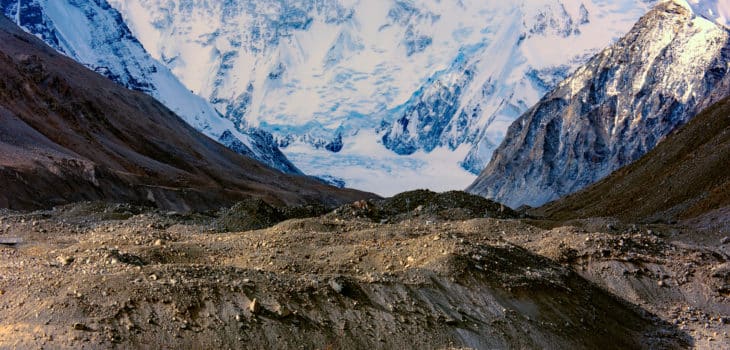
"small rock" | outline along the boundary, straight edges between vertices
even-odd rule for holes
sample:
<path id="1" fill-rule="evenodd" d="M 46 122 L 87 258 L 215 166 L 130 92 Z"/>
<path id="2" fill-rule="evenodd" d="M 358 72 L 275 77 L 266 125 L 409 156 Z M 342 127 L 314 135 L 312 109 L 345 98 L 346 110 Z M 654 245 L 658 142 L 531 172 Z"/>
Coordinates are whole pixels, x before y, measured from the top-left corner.
<path id="1" fill-rule="evenodd" d="M 235 320 L 238 322 L 243 322 L 244 318 L 242 315 L 238 314 L 235 316 Z"/>
<path id="2" fill-rule="evenodd" d="M 663 280 L 659 280 L 657 283 L 657 284 L 659 287 L 663 287 L 665 286 L 665 282 Z"/>
<path id="3" fill-rule="evenodd" d="M 275 310 L 276 314 L 280 317 L 287 317 L 287 316 L 291 315 L 291 312 L 286 306 L 282 305 L 278 305 Z"/>
<path id="4" fill-rule="evenodd" d="M 255 297 L 250 303 L 248 307 L 249 311 L 253 314 L 255 315 L 261 312 L 261 306 L 257 299 Z"/>
<path id="5" fill-rule="evenodd" d="M 151 274 L 149 277 L 151 280 L 156 281 L 158 278 L 159 277 L 155 274 Z"/>
<path id="6" fill-rule="evenodd" d="M 154 243 L 154 246 L 161 246 L 165 245 L 165 241 L 161 239 L 157 239 Z"/>
<path id="7" fill-rule="evenodd" d="M 344 286 L 336 280 L 335 279 L 331 279 L 329 282 L 330 287 L 337 293 L 340 294 L 344 291 Z"/>
<path id="8" fill-rule="evenodd" d="M 725 237 L 721 240 L 721 244 L 725 245 L 726 244 L 730 243 L 730 237 Z"/>
<path id="9" fill-rule="evenodd" d="M 616 227 L 612 224 L 607 224 L 606 227 L 609 231 L 613 231 L 615 228 Z"/>
<path id="10" fill-rule="evenodd" d="M 83 331 L 88 329 L 86 325 L 82 323 L 73 323 L 72 328 L 74 330 Z"/>
<path id="11" fill-rule="evenodd" d="M 69 256 L 59 256 L 55 259 L 63 266 L 67 266 L 71 264 L 75 260 L 73 257 Z"/>

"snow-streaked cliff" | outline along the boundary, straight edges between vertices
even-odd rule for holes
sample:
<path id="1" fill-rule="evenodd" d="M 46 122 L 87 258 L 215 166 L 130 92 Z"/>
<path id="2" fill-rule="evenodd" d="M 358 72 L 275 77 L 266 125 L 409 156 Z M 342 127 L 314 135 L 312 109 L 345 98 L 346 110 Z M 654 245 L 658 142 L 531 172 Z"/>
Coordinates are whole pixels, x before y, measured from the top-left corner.
<path id="1" fill-rule="evenodd" d="M 599 180 L 620 167 L 636 160 L 654 147 L 666 136 L 705 108 L 730 94 L 730 30 L 695 14 L 686 1 L 666 1 L 642 18 L 624 38 L 592 59 L 559 85 L 513 124 L 487 167 L 468 190 L 515 207 L 525 204 L 536 206 L 578 190 Z"/>

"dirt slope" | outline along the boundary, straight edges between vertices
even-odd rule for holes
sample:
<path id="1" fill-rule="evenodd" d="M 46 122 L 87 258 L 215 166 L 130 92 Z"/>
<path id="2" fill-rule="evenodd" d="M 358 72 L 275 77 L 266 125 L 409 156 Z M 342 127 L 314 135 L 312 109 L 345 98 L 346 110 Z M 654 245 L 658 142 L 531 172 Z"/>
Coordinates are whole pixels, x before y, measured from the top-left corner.
<path id="1" fill-rule="evenodd" d="M 716 222 L 730 224 L 730 216 L 727 209 L 730 205 L 730 99 L 724 99 L 697 116 L 685 126 L 669 136 L 652 151 L 633 164 L 619 170 L 600 182 L 582 191 L 546 205 L 532 213 L 559 220 L 594 217 L 616 217 L 624 219 L 648 221 L 672 221 L 709 216 Z"/>
<path id="2" fill-rule="evenodd" d="M 105 200 L 154 203 L 159 207 L 180 210 L 216 208 L 250 196 L 260 197 L 273 204 L 299 204 L 310 202 L 337 204 L 374 196 L 358 192 L 331 188 L 309 178 L 284 175 L 248 158 L 237 155 L 191 128 L 170 111 L 149 96 L 123 88 L 53 51 L 36 38 L 25 33 L 0 15 L 0 188 L 0 207 L 26 209 L 44 207 L 81 200 Z"/>

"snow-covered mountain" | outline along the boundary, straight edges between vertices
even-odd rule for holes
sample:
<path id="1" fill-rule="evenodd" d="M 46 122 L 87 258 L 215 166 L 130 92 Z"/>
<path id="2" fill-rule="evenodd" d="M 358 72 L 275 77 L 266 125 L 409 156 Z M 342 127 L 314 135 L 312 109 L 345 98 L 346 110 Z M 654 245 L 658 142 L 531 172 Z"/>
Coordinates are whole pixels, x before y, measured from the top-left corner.
<path id="1" fill-rule="evenodd" d="M 306 173 L 343 178 L 349 186 L 389 194 L 413 188 L 449 189 L 463 188 L 475 178 L 470 172 L 479 172 L 513 120 L 592 55 L 622 36 L 656 2 L 651 0 L 525 0 L 505 2 L 474 0 L 447 1 L 429 0 L 244 0 L 238 1 L 110 0 L 145 48 L 173 72 L 192 91 L 206 98 L 241 130 L 254 125 L 274 134 L 286 155 Z"/>
<path id="2" fill-rule="evenodd" d="M 696 14 L 685 0 L 674 0 L 662 3 L 641 19 L 631 31 L 617 43 L 596 56 L 559 85 L 513 124 L 488 166 L 469 190 L 515 207 L 525 204 L 536 206 L 578 190 L 601 179 L 620 167 L 636 160 L 654 147 L 670 133 L 701 111 L 730 94 L 730 30 Z M 694 7 L 701 10 L 707 7 Z"/>
<path id="3" fill-rule="evenodd" d="M 260 130 L 248 128 L 236 128 L 231 121 L 222 118 L 209 102 L 193 93 L 178 80 L 165 65 L 151 57 L 127 27 L 119 13 L 104 0 L 0 0 L 3 13 L 21 27 L 41 38 L 52 47 L 81 63 L 128 88 L 145 92 L 154 97 L 181 117 L 192 126 L 236 151 L 288 173 L 300 173 L 279 150 L 270 135 Z"/>

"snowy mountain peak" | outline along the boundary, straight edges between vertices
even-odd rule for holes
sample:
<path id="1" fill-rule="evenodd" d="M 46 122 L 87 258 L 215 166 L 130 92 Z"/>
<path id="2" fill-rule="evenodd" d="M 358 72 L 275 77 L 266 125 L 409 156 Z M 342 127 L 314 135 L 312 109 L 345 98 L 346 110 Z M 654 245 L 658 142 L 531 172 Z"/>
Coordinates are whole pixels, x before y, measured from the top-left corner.
<path id="1" fill-rule="evenodd" d="M 172 0 L 110 0 L 145 48 L 163 63 L 191 90 L 205 97 L 237 127 L 259 127 L 272 133 L 289 158 L 304 171 L 321 177 L 332 176 L 346 180 L 348 186 L 389 194 L 413 188 L 450 189 L 462 188 L 472 181 L 474 174 L 484 166 L 496 144 L 500 142 L 509 124 L 580 64 L 630 29 L 631 25 L 650 8 L 653 1 L 541 0 L 506 2 L 463 0 L 457 2 L 433 0 L 414 1 L 398 0 L 233 1 L 217 2 L 194 0 L 180 3 Z M 454 177 L 443 177 L 444 166 Z"/>
<path id="2" fill-rule="evenodd" d="M 664 137 L 698 113 L 730 93 L 730 30 L 696 15 L 685 1 L 666 1 L 641 19 L 627 35 L 614 45 L 594 57 L 560 84 L 512 125 L 488 166 L 469 190 L 515 207 L 525 204 L 536 206 L 578 190 L 599 180 L 624 165 L 631 163 L 655 147 Z"/>

